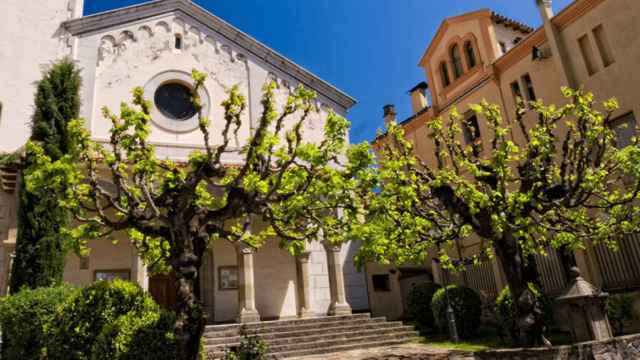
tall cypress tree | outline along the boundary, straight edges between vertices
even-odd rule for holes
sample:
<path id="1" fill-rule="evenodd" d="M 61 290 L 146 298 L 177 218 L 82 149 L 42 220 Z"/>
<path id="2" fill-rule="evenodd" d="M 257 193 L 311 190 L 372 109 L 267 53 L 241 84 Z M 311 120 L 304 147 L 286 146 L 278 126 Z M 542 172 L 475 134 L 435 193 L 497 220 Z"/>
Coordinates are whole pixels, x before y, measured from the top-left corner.
<path id="1" fill-rule="evenodd" d="M 19 193 L 18 228 L 15 259 L 12 270 L 10 286 L 14 293 L 24 287 L 33 288 L 53 285 L 62 282 L 66 252 L 67 248 L 65 238 L 61 231 L 69 222 L 70 216 L 65 210 L 59 207 L 55 197 L 45 198 L 36 196 L 28 191 L 27 186 L 22 186 Z M 46 154 L 54 160 L 59 159 L 68 153 L 73 145 L 67 133 L 67 123 L 79 117 L 80 101 L 79 91 L 81 84 L 80 72 L 71 59 L 64 59 L 53 64 L 43 75 L 37 86 L 35 98 L 35 112 L 33 117 L 31 140 L 41 144 Z M 28 153 L 22 167 L 23 176 L 29 173 L 35 164 L 34 159 Z"/>

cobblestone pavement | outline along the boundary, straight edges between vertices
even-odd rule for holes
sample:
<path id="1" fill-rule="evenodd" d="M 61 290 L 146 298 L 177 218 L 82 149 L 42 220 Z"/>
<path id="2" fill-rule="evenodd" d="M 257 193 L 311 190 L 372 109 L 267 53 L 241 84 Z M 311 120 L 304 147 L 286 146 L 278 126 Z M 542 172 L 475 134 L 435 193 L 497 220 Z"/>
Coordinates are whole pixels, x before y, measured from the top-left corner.
<path id="1" fill-rule="evenodd" d="M 468 357 L 463 354 L 454 354 L 447 350 L 434 348 L 425 345 L 417 344 L 406 344 L 401 345 L 350 351 L 332 354 L 317 355 L 287 359 L 290 360 L 460 360 L 473 359 L 473 357 Z"/>

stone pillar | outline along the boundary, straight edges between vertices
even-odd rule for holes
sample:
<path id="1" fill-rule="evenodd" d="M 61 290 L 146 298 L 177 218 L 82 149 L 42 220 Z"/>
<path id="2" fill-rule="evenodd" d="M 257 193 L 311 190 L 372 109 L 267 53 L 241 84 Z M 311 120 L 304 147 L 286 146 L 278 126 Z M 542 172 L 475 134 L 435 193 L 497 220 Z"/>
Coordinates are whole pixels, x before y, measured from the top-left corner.
<path id="1" fill-rule="evenodd" d="M 506 277 L 504 273 L 501 268 L 499 261 L 501 261 L 496 257 L 494 255 L 494 257 L 491 261 L 492 268 L 495 280 L 497 292 L 500 293 L 500 291 L 506 287 L 507 285 Z"/>
<path id="2" fill-rule="evenodd" d="M 9 288 L 11 272 L 12 268 L 13 260 L 15 256 L 14 248 L 15 244 L 10 245 L 5 243 L 3 249 L 4 251 L 2 255 L 3 257 L 3 267 L 0 271 L 0 297 L 7 295 L 9 295 L 10 290 Z"/>
<path id="3" fill-rule="evenodd" d="M 333 316 L 348 315 L 352 313 L 351 307 L 346 300 L 346 295 L 344 277 L 341 259 L 341 245 L 335 245 L 327 243 L 323 243 L 326 250 L 328 271 L 329 276 L 330 288 L 331 302 L 328 313 L 329 316 Z"/>
<path id="4" fill-rule="evenodd" d="M 305 252 L 297 257 L 298 287 L 297 285 L 299 303 L 298 316 L 301 318 L 308 318 L 313 316 L 311 297 L 310 258 L 311 252 Z"/>
<path id="5" fill-rule="evenodd" d="M 143 290 L 148 291 L 149 289 L 149 279 L 148 272 L 146 266 L 141 258 L 140 258 L 135 249 L 134 249 L 132 257 L 132 265 L 131 280 L 139 285 Z"/>
<path id="6" fill-rule="evenodd" d="M 256 308 L 255 301 L 254 258 L 255 249 L 243 243 L 238 243 L 236 246 L 238 270 L 238 306 L 239 310 L 237 318 L 237 323 L 245 323 L 260 322 L 260 316 Z"/>
<path id="7" fill-rule="evenodd" d="M 439 262 L 435 259 L 432 259 L 432 265 L 431 263 L 434 284 L 435 283 L 440 285 L 444 285 L 444 278 L 442 269 Z"/>

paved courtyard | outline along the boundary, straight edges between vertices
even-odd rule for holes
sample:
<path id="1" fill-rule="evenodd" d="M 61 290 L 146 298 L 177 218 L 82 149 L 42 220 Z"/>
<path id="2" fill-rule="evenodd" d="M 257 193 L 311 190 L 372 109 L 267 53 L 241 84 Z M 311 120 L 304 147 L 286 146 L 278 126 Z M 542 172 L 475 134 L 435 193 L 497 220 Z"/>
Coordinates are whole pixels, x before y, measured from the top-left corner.
<path id="1" fill-rule="evenodd" d="M 456 352 L 451 352 L 447 350 L 435 348 L 419 344 L 406 344 L 402 345 L 391 346 L 361 350 L 356 350 L 332 354 L 318 355 L 295 358 L 289 360 L 462 360 L 473 359 L 473 357 L 469 357 L 462 353 Z"/>

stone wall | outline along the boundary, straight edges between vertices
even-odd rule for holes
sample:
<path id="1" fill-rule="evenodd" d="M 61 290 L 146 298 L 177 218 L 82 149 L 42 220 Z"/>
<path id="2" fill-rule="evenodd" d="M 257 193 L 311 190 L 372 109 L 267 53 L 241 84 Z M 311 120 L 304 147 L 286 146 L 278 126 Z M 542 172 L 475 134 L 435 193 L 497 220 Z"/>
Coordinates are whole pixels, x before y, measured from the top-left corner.
<path id="1" fill-rule="evenodd" d="M 635 360 L 640 359 L 640 334 L 622 337 L 616 338 L 607 341 L 582 343 L 568 346 L 562 346 L 550 348 L 517 349 L 501 350 L 495 350 L 476 353 L 475 360 L 511 360 L 515 359 L 522 360 Z"/>

